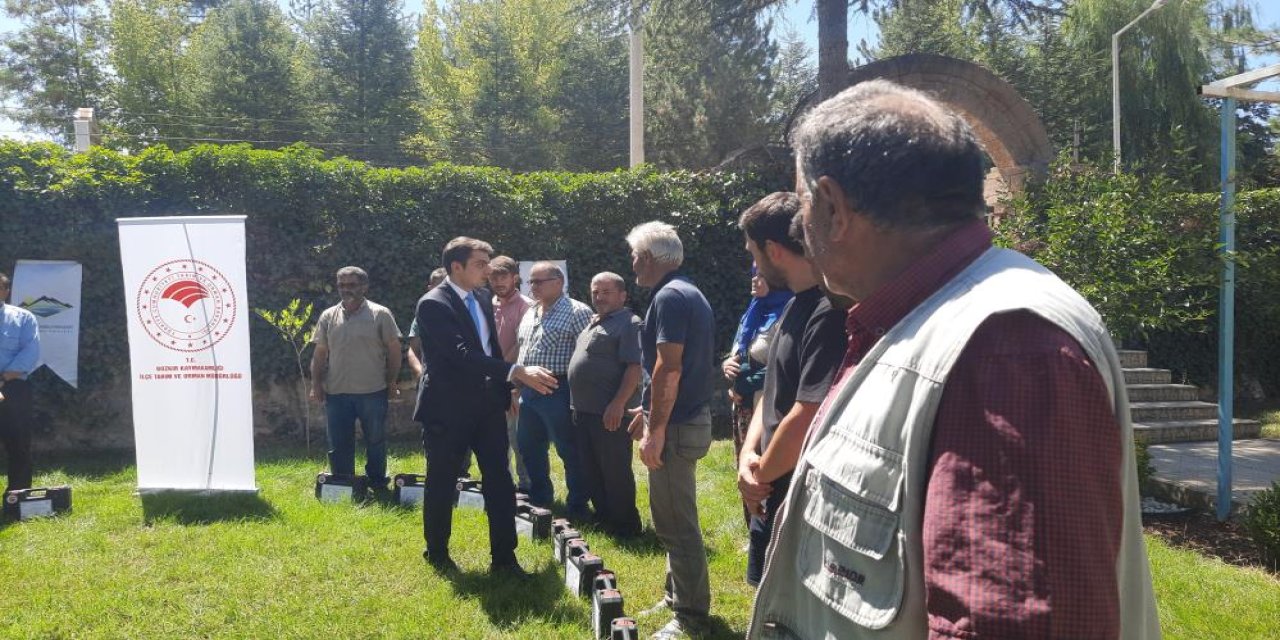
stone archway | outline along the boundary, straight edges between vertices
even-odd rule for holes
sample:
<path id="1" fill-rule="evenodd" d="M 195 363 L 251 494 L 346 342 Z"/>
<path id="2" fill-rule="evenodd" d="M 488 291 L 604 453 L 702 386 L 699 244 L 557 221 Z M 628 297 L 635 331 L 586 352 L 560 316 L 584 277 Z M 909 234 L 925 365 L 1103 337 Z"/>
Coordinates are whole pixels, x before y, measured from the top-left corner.
<path id="1" fill-rule="evenodd" d="M 927 92 L 961 114 L 973 129 L 995 166 L 995 175 L 989 175 L 987 182 L 988 203 L 993 204 L 1001 188 L 1019 193 L 1029 178 L 1045 173 L 1055 154 L 1046 131 L 1038 115 L 1012 85 L 985 68 L 967 61 L 931 54 L 911 54 L 878 61 L 849 70 L 849 85 L 880 78 Z M 797 111 L 804 111 L 814 103 L 816 94 L 809 97 Z"/>

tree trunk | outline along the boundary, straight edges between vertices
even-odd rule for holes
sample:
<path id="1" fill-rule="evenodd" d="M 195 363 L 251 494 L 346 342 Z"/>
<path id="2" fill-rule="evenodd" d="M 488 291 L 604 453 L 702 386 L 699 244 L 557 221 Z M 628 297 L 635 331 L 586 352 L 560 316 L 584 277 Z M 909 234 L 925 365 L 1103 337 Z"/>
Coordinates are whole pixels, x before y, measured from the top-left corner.
<path id="1" fill-rule="evenodd" d="M 815 0 L 818 23 L 818 70 L 819 100 L 824 100 L 835 95 L 846 87 L 848 75 L 848 0 Z"/>

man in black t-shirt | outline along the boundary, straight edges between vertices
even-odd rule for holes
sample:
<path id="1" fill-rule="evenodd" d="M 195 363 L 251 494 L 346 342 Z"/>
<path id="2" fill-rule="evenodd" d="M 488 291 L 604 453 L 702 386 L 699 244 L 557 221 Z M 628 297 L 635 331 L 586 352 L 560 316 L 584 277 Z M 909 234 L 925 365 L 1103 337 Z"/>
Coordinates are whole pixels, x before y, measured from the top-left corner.
<path id="1" fill-rule="evenodd" d="M 796 293 L 777 323 L 768 352 L 763 397 L 754 414 L 743 445 L 738 478 L 739 490 L 751 516 L 747 581 L 755 587 L 763 576 L 767 550 L 777 513 L 785 497 L 809 427 L 833 382 L 846 348 L 845 311 L 832 303 L 819 286 L 822 278 L 804 252 L 799 218 L 800 202 L 796 194 L 779 192 L 765 197 L 743 213 L 738 224 L 745 234 L 747 247 L 770 287 L 787 287 Z"/>

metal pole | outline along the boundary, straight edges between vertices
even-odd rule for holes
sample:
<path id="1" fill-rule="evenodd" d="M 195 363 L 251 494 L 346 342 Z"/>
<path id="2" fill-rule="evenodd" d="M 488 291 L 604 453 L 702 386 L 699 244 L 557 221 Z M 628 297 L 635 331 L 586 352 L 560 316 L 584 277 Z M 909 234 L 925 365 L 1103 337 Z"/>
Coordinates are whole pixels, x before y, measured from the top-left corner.
<path id="1" fill-rule="evenodd" d="M 630 33 L 630 65 L 629 69 L 630 95 L 629 113 L 630 127 L 630 167 L 635 167 L 644 163 L 643 67 L 642 18 L 638 0 L 633 0 L 631 8 Z"/>
<path id="2" fill-rule="evenodd" d="M 1120 106 L 1119 71 L 1119 39 L 1124 29 L 1112 35 L 1112 84 L 1113 148 L 1114 173 L 1118 174 L 1121 169 Z"/>
<path id="3" fill-rule="evenodd" d="M 1150 7 L 1141 13 L 1133 20 L 1112 35 L 1112 60 L 1113 142 L 1114 172 L 1119 174 L 1121 167 L 1120 108 L 1119 89 L 1119 40 L 1121 36 L 1145 17 L 1152 12 L 1166 4 L 1168 0 L 1155 0 Z"/>
<path id="4" fill-rule="evenodd" d="M 1222 193 L 1220 216 L 1220 255 L 1222 259 L 1222 274 L 1219 311 L 1219 384 L 1218 419 L 1219 424 L 1218 459 L 1217 518 L 1225 522 L 1230 514 L 1232 502 L 1233 389 L 1234 307 L 1235 267 L 1234 261 L 1235 241 L 1235 222 L 1234 203 L 1236 180 L 1236 99 L 1227 97 L 1223 102 L 1221 118 L 1221 171 Z"/>

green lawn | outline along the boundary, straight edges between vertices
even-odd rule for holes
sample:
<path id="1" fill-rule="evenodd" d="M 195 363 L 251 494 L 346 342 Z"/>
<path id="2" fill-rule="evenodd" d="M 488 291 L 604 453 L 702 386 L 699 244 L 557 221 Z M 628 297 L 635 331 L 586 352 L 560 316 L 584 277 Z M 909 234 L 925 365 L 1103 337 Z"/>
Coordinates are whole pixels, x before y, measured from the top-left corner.
<path id="1" fill-rule="evenodd" d="M 1265 438 L 1273 438 L 1280 439 L 1280 409 L 1272 409 L 1261 410 L 1254 418 L 1258 420 L 1262 423 L 1262 431 L 1261 436 Z"/>
<path id="2" fill-rule="evenodd" d="M 69 516 L 0 527 L 0 584 L 6 585 L 6 613 L 0 617 L 0 637 L 167 638 L 585 638 L 590 608 L 564 593 L 547 545 L 521 542 L 519 560 L 539 577 L 530 585 L 499 584 L 487 577 L 487 544 L 483 514 L 467 510 L 456 512 L 453 551 L 465 574 L 453 583 L 424 568 L 420 512 L 386 505 L 349 506 L 317 503 L 311 482 L 323 459 L 270 450 L 259 452 L 258 478 L 261 498 L 143 503 L 133 494 L 135 476 L 129 457 L 103 456 L 65 463 L 43 460 L 38 484 L 73 484 L 76 510 Z M 1150 543 L 1166 638 L 1266 638 L 1280 618 L 1280 581 L 1262 572 L 1237 569 L 1155 542 Z M 752 592 L 742 580 L 745 536 L 733 483 L 731 444 L 717 441 L 701 470 L 701 512 L 709 549 L 719 638 L 740 637 L 748 619 Z M 653 538 L 621 547 L 602 534 L 588 531 L 590 545 L 619 576 L 629 614 L 652 605 L 662 593 L 664 557 Z M 392 472 L 419 471 L 424 461 L 409 444 L 392 448 Z M 642 631 L 650 632 L 666 620 L 656 617 L 642 620 Z M 641 491 L 641 514 L 648 509 Z"/>

